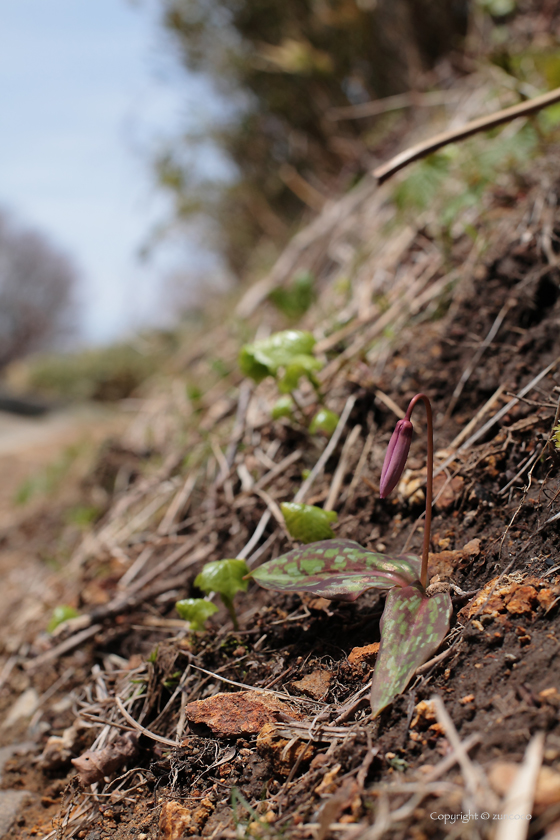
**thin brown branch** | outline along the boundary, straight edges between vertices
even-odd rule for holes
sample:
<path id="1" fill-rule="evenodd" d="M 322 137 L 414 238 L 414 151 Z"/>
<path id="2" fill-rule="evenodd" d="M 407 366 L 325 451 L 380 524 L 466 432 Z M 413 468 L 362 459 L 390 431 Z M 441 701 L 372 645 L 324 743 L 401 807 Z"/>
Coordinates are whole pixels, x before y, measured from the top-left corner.
<path id="1" fill-rule="evenodd" d="M 376 168 L 372 173 L 380 185 L 397 172 L 409 164 L 427 156 L 448 144 L 462 140 L 482 131 L 486 131 L 510 121 L 536 112 L 548 106 L 560 101 L 560 87 L 547 93 L 516 105 L 493 113 L 469 122 L 461 128 L 443 132 L 436 135 L 411 147 L 395 156 L 385 164 Z"/>

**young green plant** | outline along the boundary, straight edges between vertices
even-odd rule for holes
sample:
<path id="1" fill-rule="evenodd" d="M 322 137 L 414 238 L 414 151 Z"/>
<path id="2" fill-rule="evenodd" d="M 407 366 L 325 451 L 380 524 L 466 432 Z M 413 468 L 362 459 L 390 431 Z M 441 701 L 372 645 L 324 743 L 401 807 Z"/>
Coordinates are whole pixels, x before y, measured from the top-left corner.
<path id="1" fill-rule="evenodd" d="M 448 632 L 452 609 L 451 599 L 447 591 L 428 594 L 426 590 L 431 518 L 433 463 L 433 427 L 430 402 L 426 395 L 418 394 L 411 401 L 404 419 L 398 422 L 388 447 L 382 471 L 380 487 L 382 497 L 386 498 L 398 483 L 407 460 L 413 429 L 410 418 L 415 405 L 421 400 L 425 404 L 428 420 L 428 447 L 426 511 L 422 558 L 410 554 L 394 556 L 369 551 L 353 541 L 342 539 L 322 540 L 292 551 L 259 567 L 250 575 L 264 588 L 288 592 L 309 592 L 325 598 L 353 601 L 369 589 L 389 590 L 380 624 L 381 642 L 372 680 L 371 706 L 375 716 L 404 690 L 417 668 L 433 655 Z"/>
<path id="2" fill-rule="evenodd" d="M 241 591 L 246 592 L 249 582 L 244 578 L 250 573 L 245 560 L 237 559 L 224 559 L 207 563 L 195 579 L 194 585 L 206 593 L 215 592 L 219 594 L 231 617 L 235 629 L 238 630 L 238 621 L 234 606 L 234 598 L 237 592 Z"/>
<path id="3" fill-rule="evenodd" d="M 315 390 L 319 403 L 323 401 L 316 373 L 323 368 L 322 362 L 312 354 L 316 342 L 312 334 L 305 331 L 291 329 L 275 333 L 267 338 L 243 346 L 239 354 L 239 366 L 242 373 L 258 383 L 270 376 L 275 379 L 281 396 L 271 411 L 274 420 L 283 417 L 292 417 L 295 409 L 304 424 L 308 424 L 307 418 L 294 393 L 302 378 L 307 378 Z M 313 433 L 323 433 L 330 437 L 338 421 L 338 415 L 322 406 L 311 421 L 310 428 Z"/>

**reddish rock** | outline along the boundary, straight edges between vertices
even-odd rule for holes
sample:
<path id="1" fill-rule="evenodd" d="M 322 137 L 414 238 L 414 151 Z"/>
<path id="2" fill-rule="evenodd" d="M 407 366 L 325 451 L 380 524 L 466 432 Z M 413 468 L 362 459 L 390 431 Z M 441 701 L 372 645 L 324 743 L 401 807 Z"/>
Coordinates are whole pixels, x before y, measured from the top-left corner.
<path id="1" fill-rule="evenodd" d="M 293 681 L 291 685 L 304 694 L 316 700 L 320 700 L 324 698 L 328 691 L 332 680 L 332 674 L 326 670 L 318 669 L 307 675 L 298 681 Z"/>
<path id="2" fill-rule="evenodd" d="M 348 656 L 348 660 L 351 666 L 359 670 L 363 670 L 363 665 L 371 666 L 375 663 L 379 649 L 380 643 L 376 642 L 366 646 L 353 648 Z"/>
<path id="3" fill-rule="evenodd" d="M 192 724 L 203 724 L 209 727 L 217 737 L 230 737 L 257 734 L 266 723 L 274 723 L 282 715 L 294 718 L 301 718 L 291 708 L 271 694 L 254 691 L 241 691 L 243 692 L 220 693 L 204 700 L 195 701 L 187 705 L 185 710 L 187 719 Z"/>

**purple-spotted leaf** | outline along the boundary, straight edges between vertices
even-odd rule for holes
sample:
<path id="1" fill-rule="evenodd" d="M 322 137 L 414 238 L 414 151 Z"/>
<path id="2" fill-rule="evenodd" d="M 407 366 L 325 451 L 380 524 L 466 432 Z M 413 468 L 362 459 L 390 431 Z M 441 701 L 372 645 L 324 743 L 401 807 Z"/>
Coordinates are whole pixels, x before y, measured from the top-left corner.
<path id="1" fill-rule="evenodd" d="M 319 541 L 292 551 L 264 564 L 252 572 L 252 576 L 263 588 L 291 592 L 310 592 L 318 596 L 330 599 L 353 601 L 369 589 L 389 589 L 395 585 L 399 587 L 407 586 L 418 579 L 420 571 L 420 560 L 413 555 L 391 556 L 368 551 L 352 540 L 332 539 Z"/>
<path id="2" fill-rule="evenodd" d="M 448 631 L 452 608 L 451 599 L 448 592 L 440 592 L 428 598 L 417 586 L 396 587 L 388 593 L 381 623 L 381 643 L 375 667 L 372 685 L 371 703 L 374 716 L 392 702 L 394 698 L 404 690 L 417 668 L 434 654 Z"/>

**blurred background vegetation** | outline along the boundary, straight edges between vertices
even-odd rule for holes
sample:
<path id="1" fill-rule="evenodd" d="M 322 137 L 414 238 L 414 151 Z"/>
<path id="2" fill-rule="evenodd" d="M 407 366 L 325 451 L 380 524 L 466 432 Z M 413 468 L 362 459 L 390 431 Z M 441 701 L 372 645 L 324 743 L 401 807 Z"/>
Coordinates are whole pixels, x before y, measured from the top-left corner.
<path id="1" fill-rule="evenodd" d="M 173 197 L 173 215 L 168 225 L 179 230 L 201 222 L 211 233 L 211 247 L 222 255 L 234 276 L 248 283 L 264 273 L 299 227 L 403 145 L 433 132 L 439 107 L 440 124 L 447 125 L 457 83 L 488 69 L 495 71 L 494 86 L 509 96 L 508 105 L 560 84 L 560 47 L 557 33 L 560 11 L 553 0 L 242 0 L 160 0 L 162 26 L 183 68 L 211 78 L 220 107 L 196 131 L 168 138 L 153 163 L 157 185 Z M 521 168 L 536 155 L 547 132 L 558 130 L 559 109 L 550 109 L 492 146 L 473 138 L 458 151 L 451 146 L 412 167 L 394 183 L 394 205 L 401 214 L 416 213 L 438 198 L 441 202 L 440 227 L 448 231 L 461 212 L 480 203 L 484 191 L 511 164 Z M 180 333 L 156 333 L 110 348 L 80 353 L 71 358 L 44 354 L 10 370 L 9 381 L 21 390 L 34 390 L 56 399 L 117 400 L 130 395 L 193 335 L 185 329 Z M 0 366 L 49 345 L 48 336 L 61 332 L 60 315 L 66 313 L 71 300 L 72 270 L 60 255 L 51 255 L 50 264 L 57 267 L 64 299 L 52 310 L 53 332 L 4 351 L 15 318 L 4 308 L 0 322 Z M 295 324 L 319 295 L 313 276 L 304 272 L 271 293 L 270 299 L 289 324 Z M 230 178 L 212 177 L 197 163 L 201 148 L 211 148 L 229 164 Z M 0 261 L 0 303 L 8 285 L 7 259 Z"/>

